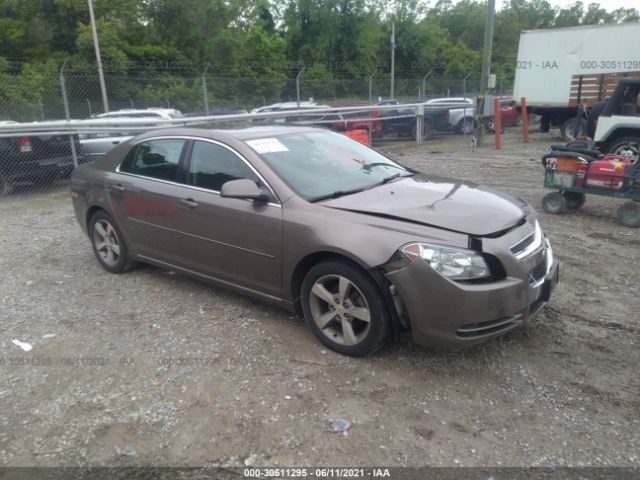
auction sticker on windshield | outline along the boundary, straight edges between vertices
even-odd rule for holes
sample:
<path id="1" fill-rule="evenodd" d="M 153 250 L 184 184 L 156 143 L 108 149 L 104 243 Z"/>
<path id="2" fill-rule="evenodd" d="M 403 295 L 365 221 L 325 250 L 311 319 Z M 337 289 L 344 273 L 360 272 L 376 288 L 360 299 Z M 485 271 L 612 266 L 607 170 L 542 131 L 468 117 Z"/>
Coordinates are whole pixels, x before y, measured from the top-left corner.
<path id="1" fill-rule="evenodd" d="M 252 148 L 259 154 L 273 153 L 278 152 L 285 152 L 290 150 L 276 138 L 263 138 L 261 139 L 248 140 L 246 143 Z"/>

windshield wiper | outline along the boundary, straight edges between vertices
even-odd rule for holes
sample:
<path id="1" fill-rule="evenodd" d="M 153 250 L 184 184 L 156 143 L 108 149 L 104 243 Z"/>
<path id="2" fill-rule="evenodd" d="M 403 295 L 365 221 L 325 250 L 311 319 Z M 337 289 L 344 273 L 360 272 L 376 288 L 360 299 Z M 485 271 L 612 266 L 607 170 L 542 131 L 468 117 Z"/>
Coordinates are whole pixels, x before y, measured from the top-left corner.
<path id="1" fill-rule="evenodd" d="M 376 162 L 372 163 L 366 164 L 362 166 L 363 169 L 368 170 L 372 169 L 374 167 L 380 166 L 391 167 L 401 169 L 406 171 L 410 171 L 405 168 L 405 167 L 388 163 L 382 162 Z"/>
<path id="2" fill-rule="evenodd" d="M 386 177 L 379 182 L 378 185 L 383 185 L 401 176 L 401 173 L 397 173 Z"/>

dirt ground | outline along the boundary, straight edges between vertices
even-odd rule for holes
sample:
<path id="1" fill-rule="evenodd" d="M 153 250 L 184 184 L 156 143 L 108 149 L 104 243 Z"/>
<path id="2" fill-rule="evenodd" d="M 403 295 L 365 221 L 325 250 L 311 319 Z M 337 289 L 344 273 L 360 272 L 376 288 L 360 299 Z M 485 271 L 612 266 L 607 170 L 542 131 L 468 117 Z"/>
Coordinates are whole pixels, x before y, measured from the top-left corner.
<path id="1" fill-rule="evenodd" d="M 507 131 L 504 149 L 470 148 L 468 137 L 441 136 L 421 146 L 384 142 L 379 147 L 415 169 L 481 182 L 523 197 L 535 206 L 561 264 L 561 280 L 548 307 L 525 327 L 479 347 L 452 353 L 426 351 L 408 344 L 391 346 L 369 358 L 351 359 L 325 350 L 299 318 L 241 295 L 149 266 L 121 276 L 105 273 L 95 261 L 89 243 L 76 223 L 66 189 L 40 196 L 14 196 L 0 203 L 0 466 L 126 465 L 329 466 L 640 466 L 640 349 L 640 231 L 617 225 L 614 214 L 621 201 L 593 196 L 579 212 L 560 216 L 546 215 L 539 206 L 544 193 L 539 155 L 558 137 L 533 133 L 530 144 L 521 144 L 516 131 Z M 333 433 L 330 423 L 339 418 L 352 423 L 346 433 Z M 34 349 L 25 353 L 13 340 L 30 343 Z"/>

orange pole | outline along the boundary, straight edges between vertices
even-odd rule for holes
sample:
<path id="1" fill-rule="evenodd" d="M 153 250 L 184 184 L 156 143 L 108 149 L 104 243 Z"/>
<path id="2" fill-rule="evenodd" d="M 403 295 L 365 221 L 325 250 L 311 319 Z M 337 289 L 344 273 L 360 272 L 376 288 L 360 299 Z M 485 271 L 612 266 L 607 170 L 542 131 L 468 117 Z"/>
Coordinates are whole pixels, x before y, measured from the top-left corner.
<path id="1" fill-rule="evenodd" d="M 496 97 L 494 100 L 494 106 L 493 104 L 494 112 L 494 125 L 495 147 L 497 150 L 501 149 L 501 118 L 500 103 L 500 99 Z"/>
<path id="2" fill-rule="evenodd" d="M 528 115 L 527 111 L 526 98 L 522 96 L 521 101 L 521 114 L 523 133 L 523 141 L 524 143 L 528 143 Z"/>

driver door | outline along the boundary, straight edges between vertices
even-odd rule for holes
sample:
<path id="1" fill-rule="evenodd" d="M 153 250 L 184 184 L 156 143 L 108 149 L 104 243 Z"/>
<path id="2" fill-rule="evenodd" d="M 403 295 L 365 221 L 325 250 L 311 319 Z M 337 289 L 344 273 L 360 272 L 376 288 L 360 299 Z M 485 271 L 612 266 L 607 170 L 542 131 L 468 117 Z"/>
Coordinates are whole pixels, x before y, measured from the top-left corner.
<path id="1" fill-rule="evenodd" d="M 281 261 L 282 257 L 282 225 L 281 206 L 274 200 L 270 202 L 256 202 L 244 199 L 222 198 L 219 193 L 222 186 L 226 181 L 247 178 L 262 184 L 262 180 L 246 161 L 224 145 L 213 141 L 196 140 L 186 164 L 187 184 L 182 190 L 181 207 L 183 214 L 179 216 L 178 229 L 182 237 L 181 243 L 183 250 L 182 260 L 185 268 L 225 281 L 280 298 L 282 293 Z"/>

